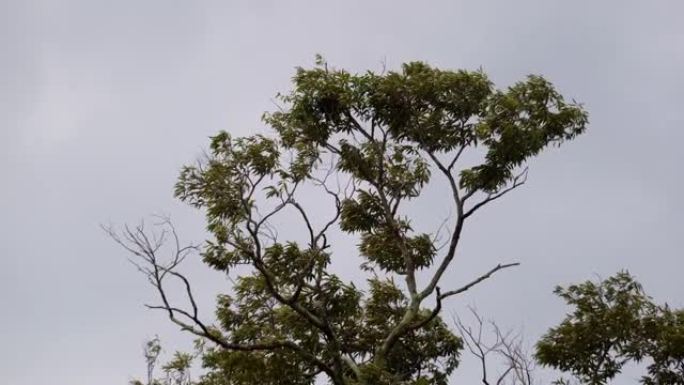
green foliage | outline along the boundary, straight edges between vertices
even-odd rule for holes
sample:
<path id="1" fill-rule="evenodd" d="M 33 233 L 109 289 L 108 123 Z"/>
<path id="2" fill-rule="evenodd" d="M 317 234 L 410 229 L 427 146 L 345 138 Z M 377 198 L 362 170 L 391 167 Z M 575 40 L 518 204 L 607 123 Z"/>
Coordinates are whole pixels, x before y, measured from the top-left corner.
<path id="1" fill-rule="evenodd" d="M 181 352 L 175 352 L 172 358 L 165 364 L 161 366 L 164 376 L 159 378 L 154 378 L 154 372 L 159 363 L 159 358 L 162 352 L 162 348 L 159 338 L 155 338 L 146 342 L 144 349 L 144 354 L 147 366 L 147 380 L 145 383 L 140 380 L 134 380 L 130 381 L 130 385 L 192 385 L 196 384 L 191 380 L 190 372 L 193 362 L 197 355 L 201 354 L 203 346 L 202 342 L 198 340 L 195 345 L 196 349 L 195 355 Z"/>
<path id="2" fill-rule="evenodd" d="M 684 312 L 680 310 L 674 311 L 665 306 L 657 306 L 644 292 L 640 284 L 628 272 L 623 272 L 597 283 L 589 281 L 566 288 L 558 287 L 555 292 L 574 309 L 559 325 L 553 328 L 538 342 L 536 356 L 540 363 L 571 373 L 583 383 L 594 385 L 605 384 L 619 373 L 625 364 L 632 360 L 638 362 L 646 358 L 650 361 L 647 375 L 641 380 L 645 384 L 684 384 Z"/>
<path id="3" fill-rule="evenodd" d="M 379 166 L 378 157 L 385 156 L 396 145 L 404 152 L 415 155 L 418 150 L 440 153 L 458 149 L 463 146 L 481 146 L 487 150 L 484 163 L 461 171 L 461 186 L 467 189 L 493 192 L 512 180 L 515 168 L 550 144 L 559 144 L 583 132 L 587 121 L 587 114 L 575 104 L 567 103 L 549 82 L 538 76 L 531 76 L 525 81 L 517 83 L 506 91 L 494 90 L 486 75 L 480 72 L 438 70 L 419 62 L 404 64 L 401 72 L 389 72 L 383 75 L 374 74 L 354 75 L 344 71 L 329 71 L 326 66 L 308 70 L 300 69 L 294 79 L 295 87 L 293 92 L 280 98 L 291 106 L 290 110 L 266 115 L 265 120 L 278 131 L 286 148 L 328 147 L 337 134 L 360 132 L 360 123 L 369 123 L 371 132 L 374 127 L 383 127 L 384 141 L 355 146 L 341 139 L 337 144 L 343 155 L 340 168 L 369 183 L 379 183 L 383 177 L 390 183 L 404 186 L 403 191 L 393 192 L 399 195 L 409 190 L 415 195 L 421 186 L 429 180 L 429 172 L 419 165 L 425 163 L 416 154 L 416 175 L 386 175 Z M 401 161 L 404 170 L 410 170 L 410 161 Z"/>
<path id="4" fill-rule="evenodd" d="M 258 136 L 236 139 L 223 132 L 211 139 L 212 155 L 203 167 L 185 167 L 176 188 L 176 196 L 206 211 L 210 230 L 215 236 L 203 253 L 205 263 L 226 273 L 239 264 L 252 263 L 255 273 L 238 277 L 234 298 L 222 295 L 217 311 L 220 324 L 230 342 L 241 345 L 289 340 L 309 354 L 280 348 L 276 351 L 251 351 L 211 350 L 204 359 L 210 374 L 231 379 L 232 384 L 252 384 L 257 373 L 262 384 L 310 384 L 321 369 L 316 360 L 325 361 L 340 378 L 327 372 L 333 383 L 355 377 L 341 361 L 341 353 L 356 360 L 363 376 L 377 373 L 391 383 L 443 383 L 457 365 L 461 342 L 437 316 L 417 330 L 404 330 L 382 360 L 373 359 L 379 347 L 410 310 L 412 323 L 418 323 L 432 312 L 416 308 L 416 297 L 408 299 L 392 281 L 370 280 L 371 288 L 368 296 L 326 270 L 330 261 L 324 241 L 314 235 L 306 248 L 294 242 L 265 244 L 259 239 L 261 220 L 254 215 L 256 188 L 261 188 L 279 207 L 294 203 L 293 192 L 298 185 L 312 180 L 326 153 L 336 156 L 335 171 L 350 176 L 357 184 L 356 194 L 339 201 L 340 230 L 360 234 L 359 252 L 368 262 L 387 272 L 404 275 L 410 270 L 431 267 L 437 252 L 430 234 L 413 234 L 408 219 L 396 216 L 400 201 L 416 198 L 432 176 L 427 156 L 480 145 L 488 151 L 483 164 L 462 171 L 460 185 L 470 192 L 481 190 L 490 194 L 512 181 L 514 169 L 549 144 L 571 139 L 585 129 L 586 115 L 577 105 L 569 104 L 541 77 L 531 77 L 505 91 L 495 91 L 483 72 L 441 71 L 422 63 L 408 63 L 398 72 L 356 75 L 322 65 L 310 70 L 298 69 L 292 92 L 279 98 L 287 107 L 263 119 L 278 132 L 276 140 Z M 282 161 L 281 153 L 293 153 L 290 163 Z"/>
<path id="5" fill-rule="evenodd" d="M 649 357 L 652 362 L 648 367 L 648 374 L 642 378 L 644 385 L 657 385 L 661 384 L 684 385 L 684 309 L 673 310 L 666 307 L 655 317 L 645 320 L 644 335 L 642 342 L 642 351 L 645 356 Z"/>
<path id="6" fill-rule="evenodd" d="M 387 361 L 388 366 L 396 369 L 391 383 L 412 383 L 419 384 L 425 381 L 437 385 L 446 384 L 447 377 L 458 365 L 459 352 L 462 348 L 462 341 L 450 331 L 444 322 L 439 318 L 435 318 L 423 327 L 405 334 L 400 339 L 388 356 Z M 370 292 L 365 308 L 365 332 L 359 335 L 357 342 L 364 346 L 367 354 L 372 354 L 376 343 L 389 333 L 393 325 L 397 324 L 404 315 L 409 305 L 406 295 L 390 280 L 379 280 L 375 279 L 370 281 Z M 422 312 L 417 317 L 418 321 L 429 317 L 429 312 Z M 367 368 L 361 368 L 367 372 L 377 371 L 375 365 L 371 365 Z M 410 382 L 413 373 L 421 373 L 417 377 Z"/>
<path id="7" fill-rule="evenodd" d="M 588 116 L 578 104 L 568 103 L 545 79 L 533 75 L 505 90 L 496 90 L 483 72 L 439 70 L 419 61 L 403 65 L 400 71 L 357 74 L 330 68 L 320 58 L 315 68 L 297 70 L 291 92 L 280 96 L 281 110 L 263 116 L 276 135 L 235 138 L 223 131 L 211 139 L 209 156 L 198 164 L 182 168 L 174 195 L 206 213 L 207 227 L 213 238 L 205 243 L 201 253 L 204 263 L 223 274 L 237 274 L 231 293 L 218 296 L 215 327 L 203 324 L 192 311 L 181 311 L 169 305 L 161 282 L 170 275 L 183 280 L 191 297 L 188 281 L 174 270 L 178 262 L 160 268 L 152 246 L 138 253 L 155 268 L 147 270 L 173 322 L 215 344 L 203 353 L 202 362 L 207 371 L 198 384 L 312 384 L 323 375 L 333 384 L 447 384 L 447 378 L 457 366 L 462 343 L 438 315 L 443 297 L 436 285 L 453 258 L 465 219 L 481 206 L 519 185 L 516 173 L 526 161 L 549 145 L 559 144 L 584 132 Z M 418 198 L 437 170 L 449 183 L 451 191 L 445 204 L 454 204 L 457 212 L 449 246 L 439 253 L 434 234 L 417 233 L 401 210 L 404 202 Z M 333 252 L 327 234 L 334 229 L 359 238 L 358 251 L 374 275 L 367 279 L 369 289 L 365 291 L 333 274 L 329 268 Z M 321 197 L 332 197 L 333 217 L 320 226 L 321 213 L 310 213 L 296 192 L 304 185 L 321 189 Z M 279 240 L 269 220 L 284 213 L 300 220 L 304 241 Z M 460 154 L 468 150 L 485 155 L 479 164 L 454 169 Z M 328 183 L 329 179 L 345 180 L 352 190 L 333 190 Z M 431 278 L 421 288 L 415 273 L 420 269 L 431 271 Z M 433 309 L 422 306 L 425 299 L 436 294 L 438 306 Z M 171 368 L 183 367 L 187 357 L 178 355 Z M 482 201 L 466 206 L 466 200 L 484 196 Z M 132 234 L 138 246 L 148 240 Z"/>

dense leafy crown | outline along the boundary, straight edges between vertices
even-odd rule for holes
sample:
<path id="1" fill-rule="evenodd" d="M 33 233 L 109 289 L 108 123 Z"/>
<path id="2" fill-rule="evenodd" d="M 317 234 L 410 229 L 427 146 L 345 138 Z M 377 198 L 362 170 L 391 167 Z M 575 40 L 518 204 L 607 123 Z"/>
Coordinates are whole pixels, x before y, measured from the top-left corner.
<path id="1" fill-rule="evenodd" d="M 281 111 L 264 115 L 264 121 L 275 130 L 275 135 L 234 138 L 224 131 L 212 138 L 209 157 L 203 162 L 183 169 L 176 187 L 178 198 L 206 211 L 209 230 L 214 236 L 202 250 L 203 261 L 218 271 L 238 274 L 232 292 L 218 298 L 217 327 L 204 326 L 193 313 L 182 313 L 165 302 L 164 308 L 177 323 L 216 344 L 205 355 L 204 364 L 209 370 L 202 384 L 312 384 L 322 375 L 335 384 L 443 384 L 457 365 L 462 342 L 440 319 L 441 300 L 471 287 L 441 293 L 437 284 L 453 258 L 465 220 L 479 208 L 523 183 L 526 173 L 525 162 L 546 147 L 568 141 L 584 131 L 588 116 L 578 105 L 566 102 L 550 83 L 538 76 L 531 76 L 505 90 L 496 90 L 483 72 L 439 70 L 421 62 L 408 63 L 395 72 L 354 74 L 330 68 L 321 60 L 314 69 L 297 69 L 292 92 L 279 96 Z M 448 182 L 445 204 L 456 208 L 446 247 L 440 249 L 435 243 L 435 234 L 417 233 L 401 210 L 407 201 L 417 198 L 436 172 Z M 328 269 L 334 253 L 327 234 L 336 230 L 359 238 L 358 250 L 370 275 L 366 286 L 344 281 Z M 300 219 L 305 240 L 280 240 L 273 222 L 281 214 Z M 314 188 L 331 201 L 330 217 L 324 218 L 324 212 L 312 213 L 298 191 Z M 474 166 L 460 167 L 459 157 L 470 149 L 483 157 Z M 415 271 L 423 269 L 431 274 L 426 282 L 418 282 Z M 438 302 L 434 309 L 421 306 L 429 296 Z M 504 266 L 500 265 L 481 279 Z"/>
<path id="2" fill-rule="evenodd" d="M 589 281 L 564 288 L 559 286 L 555 292 L 574 309 L 558 326 L 551 329 L 537 344 L 537 359 L 543 364 L 571 373 L 583 384 L 596 385 L 606 384 L 621 372 L 624 365 L 631 361 L 639 362 L 646 357 L 648 362 L 647 371 L 641 382 L 647 385 L 684 385 L 684 309 L 673 310 L 666 306 L 658 306 L 644 292 L 640 284 L 628 272 L 622 272 L 597 283 Z"/>

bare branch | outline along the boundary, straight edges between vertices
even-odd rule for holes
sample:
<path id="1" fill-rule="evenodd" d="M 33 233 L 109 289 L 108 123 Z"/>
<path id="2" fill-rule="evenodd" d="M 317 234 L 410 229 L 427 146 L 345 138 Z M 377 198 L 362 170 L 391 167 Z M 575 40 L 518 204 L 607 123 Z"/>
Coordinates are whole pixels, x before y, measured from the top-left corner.
<path id="1" fill-rule="evenodd" d="M 133 230 L 126 226 L 120 235 L 111 226 L 102 228 L 115 242 L 140 259 L 150 267 L 143 267 L 141 263 L 133 262 L 139 271 L 143 272 L 155 288 L 161 300 L 161 305 L 146 305 L 149 309 L 164 310 L 171 321 L 185 330 L 199 337 L 209 340 L 225 349 L 243 351 L 247 351 L 288 349 L 294 351 L 302 357 L 315 365 L 322 371 L 331 375 L 335 373 L 333 369 L 314 355 L 293 342 L 289 341 L 279 341 L 245 344 L 234 343 L 227 340 L 219 333 L 200 319 L 197 304 L 194 298 L 189 281 L 184 275 L 175 270 L 184 259 L 188 252 L 196 250 L 194 246 L 181 247 L 177 233 L 170 220 L 165 217 L 159 217 L 163 219 L 156 225 L 166 229 L 173 237 L 173 248 L 169 262 L 165 264 L 159 260 L 157 253 L 162 245 L 159 240 L 165 239 L 160 235 L 148 235 L 142 224 L 138 226 Z M 168 274 L 180 280 L 184 285 L 187 298 L 190 302 L 192 310 L 188 310 L 172 306 L 164 285 L 164 279 Z M 179 316 L 184 317 L 187 321 L 181 320 Z"/>
<path id="2" fill-rule="evenodd" d="M 462 145 L 450 162 L 447 168 L 448 171 L 451 171 L 459 159 L 461 155 L 470 143 L 465 143 L 467 144 Z"/>
<path id="3" fill-rule="evenodd" d="M 503 368 L 496 377 L 495 384 L 500 385 L 507 383 L 514 385 L 533 385 L 533 360 L 524 352 L 521 339 L 518 335 L 514 335 L 510 332 L 503 333 L 497 325 L 491 321 L 487 323 L 491 329 L 490 342 L 485 341 L 482 335 L 485 331 L 485 322 L 475 309 L 469 307 L 470 312 L 475 321 L 475 327 L 468 326 L 458 317 L 454 317 L 454 323 L 466 346 L 472 355 L 476 357 L 480 363 L 483 384 L 490 384 L 490 371 L 488 356 L 493 355 L 503 361 Z"/>
<path id="4" fill-rule="evenodd" d="M 463 218 L 467 218 L 480 208 L 486 204 L 500 198 L 518 187 L 522 186 L 526 182 L 528 173 L 528 168 L 526 167 L 521 173 L 514 177 L 512 185 L 496 193 L 490 194 L 484 199 L 476 204 L 471 208 L 464 213 Z"/>
<path id="5" fill-rule="evenodd" d="M 479 283 L 487 279 L 497 272 L 497 271 L 511 267 L 520 265 L 520 263 L 512 263 L 508 264 L 499 264 L 484 274 L 465 285 L 457 289 L 441 293 L 440 287 L 436 287 L 436 304 L 429 316 L 417 323 L 411 326 L 410 330 L 418 329 L 429 323 L 431 321 L 438 316 L 442 308 L 442 300 L 443 300 L 451 296 L 459 294 L 468 290 Z"/>
<path id="6" fill-rule="evenodd" d="M 451 188 L 453 200 L 457 210 L 456 217 L 456 222 L 451 233 L 451 237 L 447 251 L 444 257 L 427 286 L 423 290 L 420 294 L 420 298 L 423 299 L 430 295 L 436 288 L 442 276 L 454 258 L 456 250 L 464 224 L 463 205 L 455 178 L 451 173 L 432 152 L 428 152 L 429 156 L 438 168 L 447 179 Z"/>
<path id="7" fill-rule="evenodd" d="M 484 274 L 465 285 L 457 289 L 446 292 L 440 295 L 442 299 L 464 292 L 468 290 L 472 287 L 485 280 L 492 276 L 497 271 L 511 267 L 518 266 L 521 264 L 516 262 L 516 263 L 503 264 L 499 264 Z"/>

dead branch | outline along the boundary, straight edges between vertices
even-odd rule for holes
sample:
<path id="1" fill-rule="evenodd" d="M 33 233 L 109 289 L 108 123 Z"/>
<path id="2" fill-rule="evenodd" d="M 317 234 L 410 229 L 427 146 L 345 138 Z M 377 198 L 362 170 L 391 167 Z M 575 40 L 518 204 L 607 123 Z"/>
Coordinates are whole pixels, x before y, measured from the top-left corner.
<path id="1" fill-rule="evenodd" d="M 454 323 L 468 351 L 479 361 L 482 377 L 482 383 L 486 385 L 501 385 L 505 384 L 516 385 L 533 385 L 534 381 L 533 373 L 534 367 L 533 361 L 524 350 L 521 335 L 503 331 L 493 321 L 485 322 L 474 308 L 469 307 L 471 315 L 474 320 L 474 326 L 470 326 L 463 322 L 459 316 L 454 316 Z M 500 368 L 495 376 L 493 374 L 494 370 L 490 367 L 492 359 L 498 360 Z"/>

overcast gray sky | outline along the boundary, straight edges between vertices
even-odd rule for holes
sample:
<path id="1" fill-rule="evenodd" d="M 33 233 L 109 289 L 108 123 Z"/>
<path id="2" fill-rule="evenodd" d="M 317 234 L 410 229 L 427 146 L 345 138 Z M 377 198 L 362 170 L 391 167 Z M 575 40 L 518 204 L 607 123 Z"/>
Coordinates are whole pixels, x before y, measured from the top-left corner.
<path id="1" fill-rule="evenodd" d="M 454 286 L 502 261 L 519 260 L 523 266 L 500 275 L 449 304 L 448 311 L 458 311 L 471 304 L 506 327 L 522 328 L 531 342 L 561 317 L 565 308 L 550 292 L 555 284 L 582 280 L 628 268 L 658 300 L 684 307 L 681 245 L 684 215 L 681 144 L 684 137 L 684 1 L 557 1 L 551 0 L 499 1 L 192 1 L 0 0 L 0 383 L 11 385 L 118 385 L 143 372 L 141 341 L 158 333 L 169 349 L 187 346 L 190 338 L 176 332 L 162 315 L 145 310 L 142 304 L 153 300 L 152 293 L 121 251 L 97 228 L 101 222 L 133 222 L 152 213 L 170 213 L 186 240 L 202 240 L 202 216 L 172 199 L 172 189 L 179 167 L 199 155 L 209 136 L 223 128 L 240 136 L 261 130 L 260 113 L 273 108 L 272 97 L 278 91 L 287 91 L 294 66 L 312 65 L 315 52 L 323 54 L 333 66 L 357 70 L 395 68 L 404 61 L 421 60 L 446 68 L 484 69 L 499 86 L 506 86 L 530 73 L 544 74 L 566 95 L 584 103 L 591 114 L 591 127 L 582 138 L 533 160 L 527 186 L 484 210 L 466 231 L 462 252 L 446 278 Z M 208 293 L 228 283 L 194 268 L 202 290 Z M 474 381 L 476 372 L 466 364 L 459 383 Z M 426 202 L 424 213 L 441 212 Z M 619 383 L 635 383 L 628 374 Z"/>

